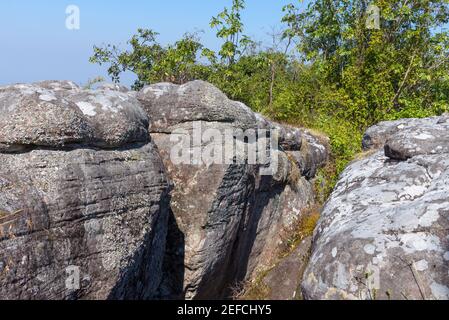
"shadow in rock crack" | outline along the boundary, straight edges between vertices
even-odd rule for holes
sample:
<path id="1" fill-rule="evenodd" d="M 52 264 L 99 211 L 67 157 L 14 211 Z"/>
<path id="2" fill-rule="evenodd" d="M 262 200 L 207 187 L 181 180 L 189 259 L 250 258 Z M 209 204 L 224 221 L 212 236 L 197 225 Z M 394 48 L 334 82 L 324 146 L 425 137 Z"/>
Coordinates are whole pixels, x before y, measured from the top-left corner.
<path id="1" fill-rule="evenodd" d="M 168 229 L 166 249 L 163 265 L 163 279 L 158 291 L 157 299 L 164 300 L 177 300 L 184 299 L 184 284 L 185 266 L 184 262 L 185 256 L 185 236 L 179 228 L 175 217 L 171 209 L 168 224 Z"/>
<path id="2" fill-rule="evenodd" d="M 277 202 L 285 186 L 273 185 L 272 177 L 261 177 L 260 181 L 256 183 L 254 175 L 248 172 L 238 172 L 243 174 L 246 186 L 245 190 L 240 196 L 240 201 L 245 203 L 243 210 L 244 214 L 240 219 L 238 230 L 235 236 L 229 244 L 230 249 L 222 248 L 224 252 L 229 252 L 211 267 L 210 272 L 205 274 L 198 286 L 198 290 L 194 299 L 232 299 L 232 286 L 244 280 L 251 266 L 251 258 L 260 254 L 263 249 L 263 243 L 257 244 L 257 237 L 260 231 L 261 220 L 265 209 L 270 211 L 272 216 L 267 219 L 275 219 Z M 130 266 L 118 284 L 110 298 L 115 299 L 159 299 L 163 300 L 178 299 L 185 299 L 185 236 L 179 227 L 173 212 L 169 210 L 167 235 L 165 252 L 162 271 L 162 278 L 155 295 L 151 297 L 147 294 L 140 294 L 140 292 L 145 293 L 144 283 L 154 286 L 147 274 L 141 270 L 137 262 Z M 146 252 L 149 248 L 143 248 L 136 254 L 142 257 L 137 257 L 132 261 L 149 261 L 141 259 L 156 259 Z M 218 212 L 221 219 L 226 214 L 230 215 L 228 207 L 224 205 L 223 212 Z M 135 287 L 138 294 L 131 294 Z M 152 243 L 153 239 L 148 239 L 145 243 Z M 139 277 L 146 280 L 139 283 Z"/>
<path id="3" fill-rule="evenodd" d="M 262 176 L 258 190 L 253 195 L 249 204 L 250 210 L 249 225 L 245 226 L 241 226 L 238 239 L 236 239 L 234 253 L 231 263 L 230 269 L 235 271 L 235 278 L 228 288 L 226 293 L 229 298 L 233 293 L 233 287 L 238 287 L 238 284 L 246 280 L 246 277 L 253 271 L 254 265 L 250 265 L 251 258 L 256 257 L 263 252 L 265 241 L 258 243 L 258 236 L 264 228 L 262 219 L 262 214 L 268 209 L 272 216 L 267 219 L 272 221 L 278 218 L 274 216 L 278 210 L 277 206 L 279 198 L 284 190 L 285 186 L 281 185 L 272 186 L 272 177 L 268 176 Z M 272 208 L 268 208 L 271 204 Z M 263 240 L 270 241 L 270 239 Z"/>
<path id="4" fill-rule="evenodd" d="M 242 195 L 245 203 L 244 216 L 240 217 L 239 227 L 234 239 L 229 244 L 230 248 L 225 250 L 228 254 L 225 255 L 215 264 L 210 273 L 205 274 L 199 285 L 195 299 L 199 300 L 206 299 L 233 299 L 233 287 L 245 279 L 249 270 L 251 258 L 259 253 L 258 250 L 263 250 L 262 246 L 258 247 L 256 242 L 263 213 L 273 200 L 279 197 L 283 190 L 283 186 L 272 186 L 272 177 L 262 177 L 258 184 L 253 174 L 246 172 L 246 191 Z M 274 215 L 276 210 L 271 210 Z"/>

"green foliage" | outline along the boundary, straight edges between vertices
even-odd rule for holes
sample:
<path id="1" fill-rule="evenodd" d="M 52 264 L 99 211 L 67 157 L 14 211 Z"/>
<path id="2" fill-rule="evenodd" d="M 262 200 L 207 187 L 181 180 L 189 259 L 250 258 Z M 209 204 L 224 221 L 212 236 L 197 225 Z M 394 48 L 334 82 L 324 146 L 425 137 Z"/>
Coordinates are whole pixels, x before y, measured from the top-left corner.
<path id="1" fill-rule="evenodd" d="M 240 15 L 246 4 L 243 0 L 232 0 L 232 8 L 226 8 L 210 21 L 210 26 L 217 30 L 217 37 L 223 41 L 218 53 L 204 47 L 197 35 L 188 34 L 174 44 L 163 46 L 157 42 L 157 32 L 142 29 L 129 41 L 130 49 L 122 52 L 117 46 L 95 47 L 91 62 L 109 65 L 108 72 L 113 80 L 118 82 L 122 72 L 129 71 L 138 75 L 134 89 L 156 82 L 167 81 L 180 84 L 195 79 L 207 80 L 225 92 L 230 98 L 244 102 L 253 109 L 279 121 L 309 127 L 323 132 L 330 137 L 334 160 L 333 169 L 319 174 L 330 176 L 325 179 L 334 183 L 337 176 L 361 149 L 362 134 L 368 126 L 383 120 L 390 120 L 407 117 L 425 117 L 449 111 L 449 33 L 443 28 L 449 21 L 448 0 L 312 0 L 304 11 L 300 11 L 293 3 L 284 7 L 284 16 L 282 20 L 286 27 L 270 48 L 262 48 L 244 34 L 244 26 Z M 376 5 L 380 10 L 380 29 L 367 28 L 368 5 Z"/>
<path id="2" fill-rule="evenodd" d="M 407 117 L 424 117 L 447 112 L 449 107 L 448 75 L 449 63 L 449 49 L 448 34 L 443 27 L 449 20 L 448 0 L 411 0 L 407 1 L 389 0 L 315 0 L 301 13 L 292 3 L 284 8 L 285 15 L 282 21 L 288 25 L 283 37 L 295 38 L 303 67 L 300 76 L 303 80 L 295 81 L 291 87 L 277 98 L 281 100 L 276 109 L 276 116 L 299 122 L 322 131 L 329 135 L 335 159 L 336 173 L 340 172 L 359 150 L 362 134 L 367 127 L 382 120 L 391 120 Z M 380 10 L 380 29 L 367 29 L 368 7 L 375 4 Z"/>
<path id="3" fill-rule="evenodd" d="M 298 49 L 304 61 L 311 63 L 322 73 L 325 81 L 333 85 L 335 92 L 339 92 L 343 108 L 347 116 L 365 126 L 386 118 L 395 118 L 404 115 L 403 110 L 409 110 L 405 114 L 413 116 L 420 116 L 433 113 L 422 111 L 423 107 L 440 111 L 447 109 L 448 94 L 447 87 L 448 53 L 449 49 L 448 34 L 442 28 L 449 20 L 448 0 L 412 0 L 408 1 L 388 0 L 377 0 L 370 2 L 362 0 L 316 0 L 311 2 L 306 10 L 300 14 L 293 5 L 285 7 L 286 14 L 284 20 L 289 26 L 287 33 L 298 38 Z M 381 11 L 380 29 L 371 29 L 366 26 L 368 4 L 376 5 Z"/>
<path id="4" fill-rule="evenodd" d="M 251 46 L 253 43 L 249 37 L 245 35 L 242 35 L 243 29 L 243 24 L 241 18 L 241 12 L 245 7 L 245 2 L 242 0 L 232 0 L 232 5 L 231 9 L 226 8 L 215 17 L 211 18 L 210 27 L 212 28 L 216 28 L 217 30 L 216 36 L 224 41 L 218 55 L 221 57 L 221 62 L 230 65 L 234 64 L 238 57 L 243 55 L 247 48 Z"/>
<path id="5" fill-rule="evenodd" d="M 116 45 L 107 45 L 103 48 L 94 46 L 94 54 L 90 59 L 91 63 L 106 64 L 110 64 L 108 72 L 114 82 L 119 82 L 121 73 L 129 71 L 137 75 L 138 78 L 132 88 L 136 89 L 142 88 L 146 84 L 158 82 L 165 82 L 182 83 L 202 77 L 207 73 L 208 69 L 198 62 L 198 56 L 203 49 L 203 45 L 199 41 L 197 35 L 193 34 L 186 34 L 183 38 L 172 45 L 164 47 L 157 42 L 157 33 L 151 30 L 143 29 L 139 29 L 137 34 L 128 42 L 131 47 L 131 51 L 121 51 Z M 204 55 L 209 55 L 208 51 L 204 49 Z"/>

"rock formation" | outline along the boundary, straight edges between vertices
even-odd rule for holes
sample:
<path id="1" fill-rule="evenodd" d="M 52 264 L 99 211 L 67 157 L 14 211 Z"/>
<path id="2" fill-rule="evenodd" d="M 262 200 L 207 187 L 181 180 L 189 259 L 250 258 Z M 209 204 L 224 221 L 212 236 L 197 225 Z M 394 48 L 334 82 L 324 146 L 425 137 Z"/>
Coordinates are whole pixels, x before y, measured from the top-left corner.
<path id="1" fill-rule="evenodd" d="M 313 180 L 318 169 L 326 163 L 328 156 L 327 140 L 305 130 L 271 122 L 239 102 L 231 101 L 213 85 L 200 81 L 179 85 L 164 83 L 148 86 L 136 93 L 123 87 L 105 84 L 94 90 L 84 90 L 68 81 L 47 81 L 28 85 L 22 84 L 0 87 L 0 299 L 208 299 L 229 298 L 233 287 L 271 266 L 276 259 L 282 236 L 314 201 Z M 449 299 L 449 207 L 447 199 L 449 175 L 449 115 L 425 119 L 408 119 L 382 123 L 369 129 L 362 142 L 367 152 L 345 170 L 324 209 L 313 238 L 313 250 L 300 287 L 305 299 Z M 280 282 L 286 289 L 270 293 L 275 300 L 293 297 L 311 241 L 307 240 L 264 278 L 265 286 L 274 287 Z M 250 155 L 255 149 L 259 152 L 255 158 Z"/>
<path id="2" fill-rule="evenodd" d="M 315 201 L 310 180 L 315 174 L 317 169 L 327 161 L 326 141 L 322 142 L 306 131 L 275 124 L 254 113 L 242 103 L 232 101 L 216 88 L 202 81 L 194 81 L 181 86 L 169 84 L 157 84 L 144 88 L 137 97 L 150 117 L 150 133 L 161 154 L 169 176 L 174 185 L 171 202 L 173 217 L 168 240 L 165 283 L 161 291 L 161 296 L 194 299 L 229 297 L 231 286 L 250 277 L 254 270 L 272 259 L 280 240 L 280 232 L 301 216 L 302 211 Z M 173 133 L 179 133 L 189 140 L 195 133 L 195 127 L 201 127 L 202 134 L 211 129 L 218 130 L 224 136 L 227 131 L 267 129 L 278 129 L 280 141 L 279 162 L 275 175 L 260 175 L 260 165 L 240 163 L 191 165 L 173 163 L 170 154 L 178 141 L 171 140 Z M 204 154 L 210 147 L 210 143 L 206 143 L 201 139 L 193 143 L 193 153 L 197 150 Z M 242 148 L 251 144 L 238 136 L 235 143 Z M 212 141 L 221 147 L 226 141 Z"/>
<path id="3" fill-rule="evenodd" d="M 81 299 L 224 298 L 230 295 L 232 286 L 249 278 L 275 255 L 282 231 L 302 215 L 302 210 L 314 202 L 312 183 L 316 170 L 327 161 L 327 141 L 306 131 L 270 122 L 240 103 L 231 101 L 216 88 L 204 82 L 196 81 L 184 85 L 158 84 L 146 87 L 141 92 L 130 92 L 120 86 L 104 85 L 95 90 L 83 90 L 71 82 L 54 82 L 49 81 L 28 85 L 13 85 L 0 88 L 0 268 L 0 299 Z M 253 163 L 242 153 L 262 141 L 268 144 L 272 137 L 258 137 L 256 143 L 244 135 L 231 138 L 238 151 L 229 163 L 176 163 L 171 156 L 177 143 L 171 138 L 194 135 L 196 126 L 221 132 L 241 130 L 278 129 L 280 148 L 272 153 L 278 160 L 272 175 L 260 174 L 274 161 L 268 156 L 260 163 Z M 211 146 L 223 146 L 230 141 L 201 140 L 193 143 L 192 153 L 209 151 Z"/>
<path id="4" fill-rule="evenodd" d="M 142 299 L 154 297 L 161 280 L 161 271 L 167 229 L 169 187 L 161 160 L 148 136 L 148 117 L 140 108 L 137 101 L 125 94 L 113 91 L 83 91 L 71 82 L 45 82 L 32 85 L 17 85 L 0 87 L 0 299 Z"/>
<path id="5" fill-rule="evenodd" d="M 343 173 L 332 195 L 326 205 L 314 236 L 313 253 L 304 277 L 302 288 L 307 299 L 449 299 L 449 203 L 448 199 L 449 183 L 449 116 L 442 116 L 426 119 L 408 119 L 382 123 L 369 129 L 364 138 L 364 148 L 370 149 L 364 159 L 353 162 Z"/>

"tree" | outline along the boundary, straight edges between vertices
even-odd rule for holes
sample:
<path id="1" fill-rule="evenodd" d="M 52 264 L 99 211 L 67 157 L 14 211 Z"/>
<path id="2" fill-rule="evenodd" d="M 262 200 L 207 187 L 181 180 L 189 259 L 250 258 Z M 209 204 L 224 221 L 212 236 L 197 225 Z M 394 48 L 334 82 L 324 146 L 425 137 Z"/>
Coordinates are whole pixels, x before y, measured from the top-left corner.
<path id="1" fill-rule="evenodd" d="M 108 72 L 114 82 L 119 82 L 121 73 L 128 71 L 138 75 L 133 88 L 138 89 L 147 84 L 158 82 L 171 82 L 181 84 L 191 80 L 203 77 L 208 72 L 208 68 L 198 62 L 198 57 L 204 49 L 196 34 L 187 34 L 180 40 L 174 44 L 163 47 L 157 41 L 157 33 L 151 30 L 145 29 L 139 29 L 137 34 L 128 42 L 132 50 L 121 51 L 116 45 L 107 45 L 103 47 L 94 46 L 94 54 L 90 59 L 91 63 L 105 64 L 109 64 Z"/>
<path id="2" fill-rule="evenodd" d="M 147 29 L 139 29 L 128 43 L 131 49 L 123 51 L 115 45 L 106 45 L 102 47 L 94 46 L 94 54 L 90 59 L 91 63 L 108 64 L 108 73 L 114 82 L 119 82 L 122 73 L 128 71 L 137 75 L 137 79 L 132 88 L 138 89 L 147 84 L 164 81 L 180 84 L 196 79 L 215 80 L 217 84 L 228 82 L 234 73 L 233 65 L 248 52 L 248 48 L 254 48 L 255 44 L 250 38 L 242 34 L 243 30 L 243 24 L 241 18 L 241 12 L 245 7 L 245 0 L 233 0 L 231 9 L 226 8 L 210 21 L 210 26 L 217 29 L 217 37 L 225 41 L 218 53 L 204 47 L 201 43 L 197 34 L 187 34 L 174 44 L 163 47 L 157 41 L 158 33 Z M 202 58 L 206 60 L 202 63 Z"/>
<path id="3" fill-rule="evenodd" d="M 254 44 L 249 37 L 245 35 L 242 35 L 243 29 L 243 25 L 241 15 L 242 10 L 245 9 L 245 0 L 232 0 L 232 5 L 231 9 L 226 8 L 215 17 L 211 18 L 210 27 L 217 29 L 217 37 L 224 40 L 219 54 L 223 62 L 231 65 L 235 63 L 238 58 L 244 54 L 247 48 Z"/>
<path id="4" fill-rule="evenodd" d="M 298 49 L 304 61 L 312 64 L 324 75 L 326 82 L 333 85 L 335 90 L 347 102 L 331 111 L 344 113 L 349 117 L 362 120 L 363 125 L 375 122 L 384 118 L 386 114 L 396 114 L 407 115 L 421 109 L 423 105 L 432 111 L 447 109 L 448 85 L 447 71 L 449 66 L 448 32 L 444 30 L 444 25 L 449 22 L 448 0 L 375 0 L 370 3 L 365 0 L 315 0 L 310 3 L 305 11 L 301 12 L 293 5 L 286 6 L 284 21 L 290 26 L 285 34 L 298 38 Z M 381 10 L 380 29 L 367 29 L 368 8 L 372 4 Z"/>

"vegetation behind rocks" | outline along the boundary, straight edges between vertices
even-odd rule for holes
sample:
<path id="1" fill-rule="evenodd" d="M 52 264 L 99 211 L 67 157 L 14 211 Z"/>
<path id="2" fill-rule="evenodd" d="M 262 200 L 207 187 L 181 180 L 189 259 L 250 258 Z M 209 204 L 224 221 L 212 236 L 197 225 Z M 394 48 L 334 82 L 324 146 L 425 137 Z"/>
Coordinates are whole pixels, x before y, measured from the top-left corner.
<path id="1" fill-rule="evenodd" d="M 246 36 L 241 14 L 245 8 L 245 0 L 233 0 L 230 6 L 211 19 L 210 26 L 223 43 L 218 53 L 203 46 L 199 34 L 188 34 L 173 44 L 161 46 L 156 31 L 141 29 L 130 39 L 128 48 L 120 48 L 114 45 L 95 47 L 91 62 L 107 65 L 111 79 L 119 83 L 121 74 L 128 70 L 137 76 L 134 89 L 158 82 L 171 82 L 180 84 L 196 79 L 209 81 L 221 89 L 232 99 L 242 101 L 253 109 L 278 121 L 306 126 L 323 132 L 331 138 L 334 164 L 332 182 L 360 150 L 362 135 L 366 128 L 380 121 L 411 117 L 426 117 L 448 112 L 449 78 L 448 69 L 449 35 L 445 27 L 449 20 L 449 9 L 447 0 L 374 0 L 370 2 L 365 0 L 312 0 L 306 10 L 299 10 L 295 3 L 285 6 L 281 30 L 272 34 L 272 44 L 267 47 Z"/>

